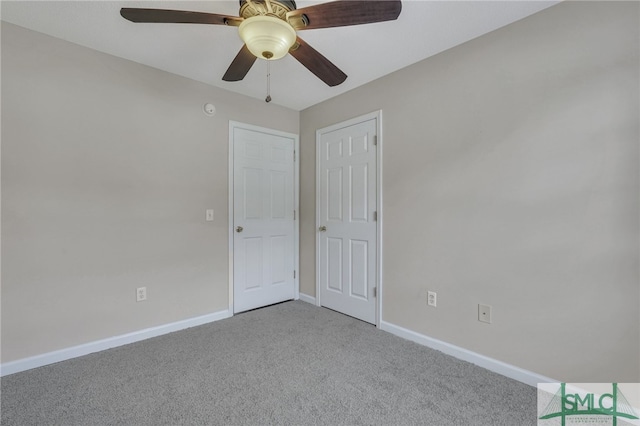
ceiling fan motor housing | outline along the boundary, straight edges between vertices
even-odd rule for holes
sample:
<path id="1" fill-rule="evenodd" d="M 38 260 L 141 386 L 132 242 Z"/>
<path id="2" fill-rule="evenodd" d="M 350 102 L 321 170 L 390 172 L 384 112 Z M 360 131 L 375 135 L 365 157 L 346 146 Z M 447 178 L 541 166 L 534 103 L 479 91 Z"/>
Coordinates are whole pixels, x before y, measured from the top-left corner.
<path id="1" fill-rule="evenodd" d="M 286 20 L 286 13 L 297 8 L 294 1 L 278 0 L 240 0 L 240 16 L 246 19 L 258 15 L 271 15 L 279 17 L 281 19 Z"/>
<path id="2" fill-rule="evenodd" d="M 287 22 L 296 30 L 303 28 L 308 24 L 308 19 L 306 15 L 302 14 L 287 18 L 287 13 L 296 9 L 297 7 L 295 1 L 289 0 L 240 0 L 240 10 L 239 14 L 242 18 L 247 19 L 256 16 L 274 16 Z"/>

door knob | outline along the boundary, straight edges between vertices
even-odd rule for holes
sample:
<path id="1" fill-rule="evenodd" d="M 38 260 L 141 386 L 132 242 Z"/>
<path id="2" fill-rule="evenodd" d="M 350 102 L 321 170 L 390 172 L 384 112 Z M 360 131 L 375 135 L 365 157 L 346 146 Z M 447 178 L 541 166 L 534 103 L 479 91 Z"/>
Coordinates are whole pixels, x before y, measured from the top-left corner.
<path id="1" fill-rule="evenodd" d="M 236 232 L 240 233 L 241 232 L 243 231 L 243 227 L 241 226 L 237 226 L 236 228 Z"/>
<path id="2" fill-rule="evenodd" d="M 319 229 L 320 232 L 326 232 L 327 229 L 326 226 L 320 226 Z"/>

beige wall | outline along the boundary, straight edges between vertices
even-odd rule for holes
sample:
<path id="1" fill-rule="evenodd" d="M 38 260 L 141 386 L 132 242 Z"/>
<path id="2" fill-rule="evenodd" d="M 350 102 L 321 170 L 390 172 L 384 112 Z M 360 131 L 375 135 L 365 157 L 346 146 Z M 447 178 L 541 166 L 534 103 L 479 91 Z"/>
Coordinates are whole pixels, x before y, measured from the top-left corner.
<path id="1" fill-rule="evenodd" d="M 299 113 L 87 49 L 2 22 L 2 363 L 227 309 L 228 303 L 228 123 L 230 119 L 298 134 Z M 147 286 L 148 302 L 135 303 L 135 287 Z M 201 110 L 206 101 L 216 104 L 217 116 L 208 118 Z M 215 208 L 215 222 L 204 222 L 206 208 Z"/>
<path id="2" fill-rule="evenodd" d="M 383 251 L 383 320 L 558 380 L 578 382 L 640 382 L 639 195 L 639 5 L 635 2 L 566 2 L 301 112 L 302 227 L 301 292 L 315 296 L 315 129 L 379 109 L 383 109 Z M 493 323 L 488 325 L 477 321 L 477 303 L 493 305 Z M 427 289 L 438 292 L 438 308 L 426 307 Z"/>

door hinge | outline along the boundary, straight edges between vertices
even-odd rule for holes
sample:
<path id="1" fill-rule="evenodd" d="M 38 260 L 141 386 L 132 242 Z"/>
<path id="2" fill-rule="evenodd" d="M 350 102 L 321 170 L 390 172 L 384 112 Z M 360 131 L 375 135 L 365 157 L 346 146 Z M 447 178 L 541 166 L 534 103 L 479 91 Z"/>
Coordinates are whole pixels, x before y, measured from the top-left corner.
<path id="1" fill-rule="evenodd" d="M 293 277 L 295 280 L 296 276 L 296 272 L 294 269 L 293 273 Z"/>
<path id="2" fill-rule="evenodd" d="M 377 287 L 373 287 L 373 296 L 374 298 L 377 297 Z"/>
<path id="3" fill-rule="evenodd" d="M 376 146 L 377 146 L 377 135 L 374 135 L 373 138 L 373 145 Z"/>
<path id="4" fill-rule="evenodd" d="M 293 213 L 293 220 L 296 220 L 296 210 L 294 210 Z"/>
<path id="5" fill-rule="evenodd" d="M 373 214 L 373 220 L 376 221 L 377 221 L 377 211 L 374 211 Z"/>
<path id="6" fill-rule="evenodd" d="M 297 151 L 293 150 L 293 160 L 295 163 L 296 159 L 296 152 Z"/>

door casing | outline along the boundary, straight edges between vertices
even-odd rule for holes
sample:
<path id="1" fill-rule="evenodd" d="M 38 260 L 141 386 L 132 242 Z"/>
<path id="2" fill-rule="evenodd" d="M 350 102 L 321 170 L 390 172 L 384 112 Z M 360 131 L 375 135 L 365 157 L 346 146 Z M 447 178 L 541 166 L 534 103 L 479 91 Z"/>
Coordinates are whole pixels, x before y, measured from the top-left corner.
<path id="1" fill-rule="evenodd" d="M 383 297 L 382 266 L 383 255 L 382 246 L 383 231 L 382 192 L 382 155 L 383 149 L 382 138 L 382 110 L 378 110 L 373 112 L 360 116 L 320 129 L 316 130 L 316 224 L 315 228 L 316 244 L 316 305 L 321 307 L 320 284 L 320 258 L 321 254 L 318 230 L 320 223 L 321 214 L 320 210 L 321 184 L 321 172 L 320 167 L 321 151 L 321 138 L 323 134 L 342 128 L 351 126 L 366 121 L 376 119 L 377 146 L 376 153 L 376 209 L 377 213 L 376 230 L 377 234 L 376 245 L 376 268 L 375 277 L 377 293 L 376 308 L 376 320 L 375 324 L 379 329 L 382 319 L 382 301 Z"/>
<path id="2" fill-rule="evenodd" d="M 234 130 L 239 128 L 259 132 L 290 138 L 294 139 L 294 208 L 295 212 L 294 229 L 294 267 L 295 271 L 294 284 L 294 296 L 295 300 L 299 300 L 299 210 L 299 177 L 300 173 L 299 166 L 299 135 L 239 122 L 235 121 L 229 121 L 229 160 L 228 165 L 229 175 L 228 179 L 229 185 L 228 193 L 229 197 L 228 235 L 229 249 L 229 311 L 233 316 L 234 310 L 234 226 L 233 220 L 234 216 Z"/>

